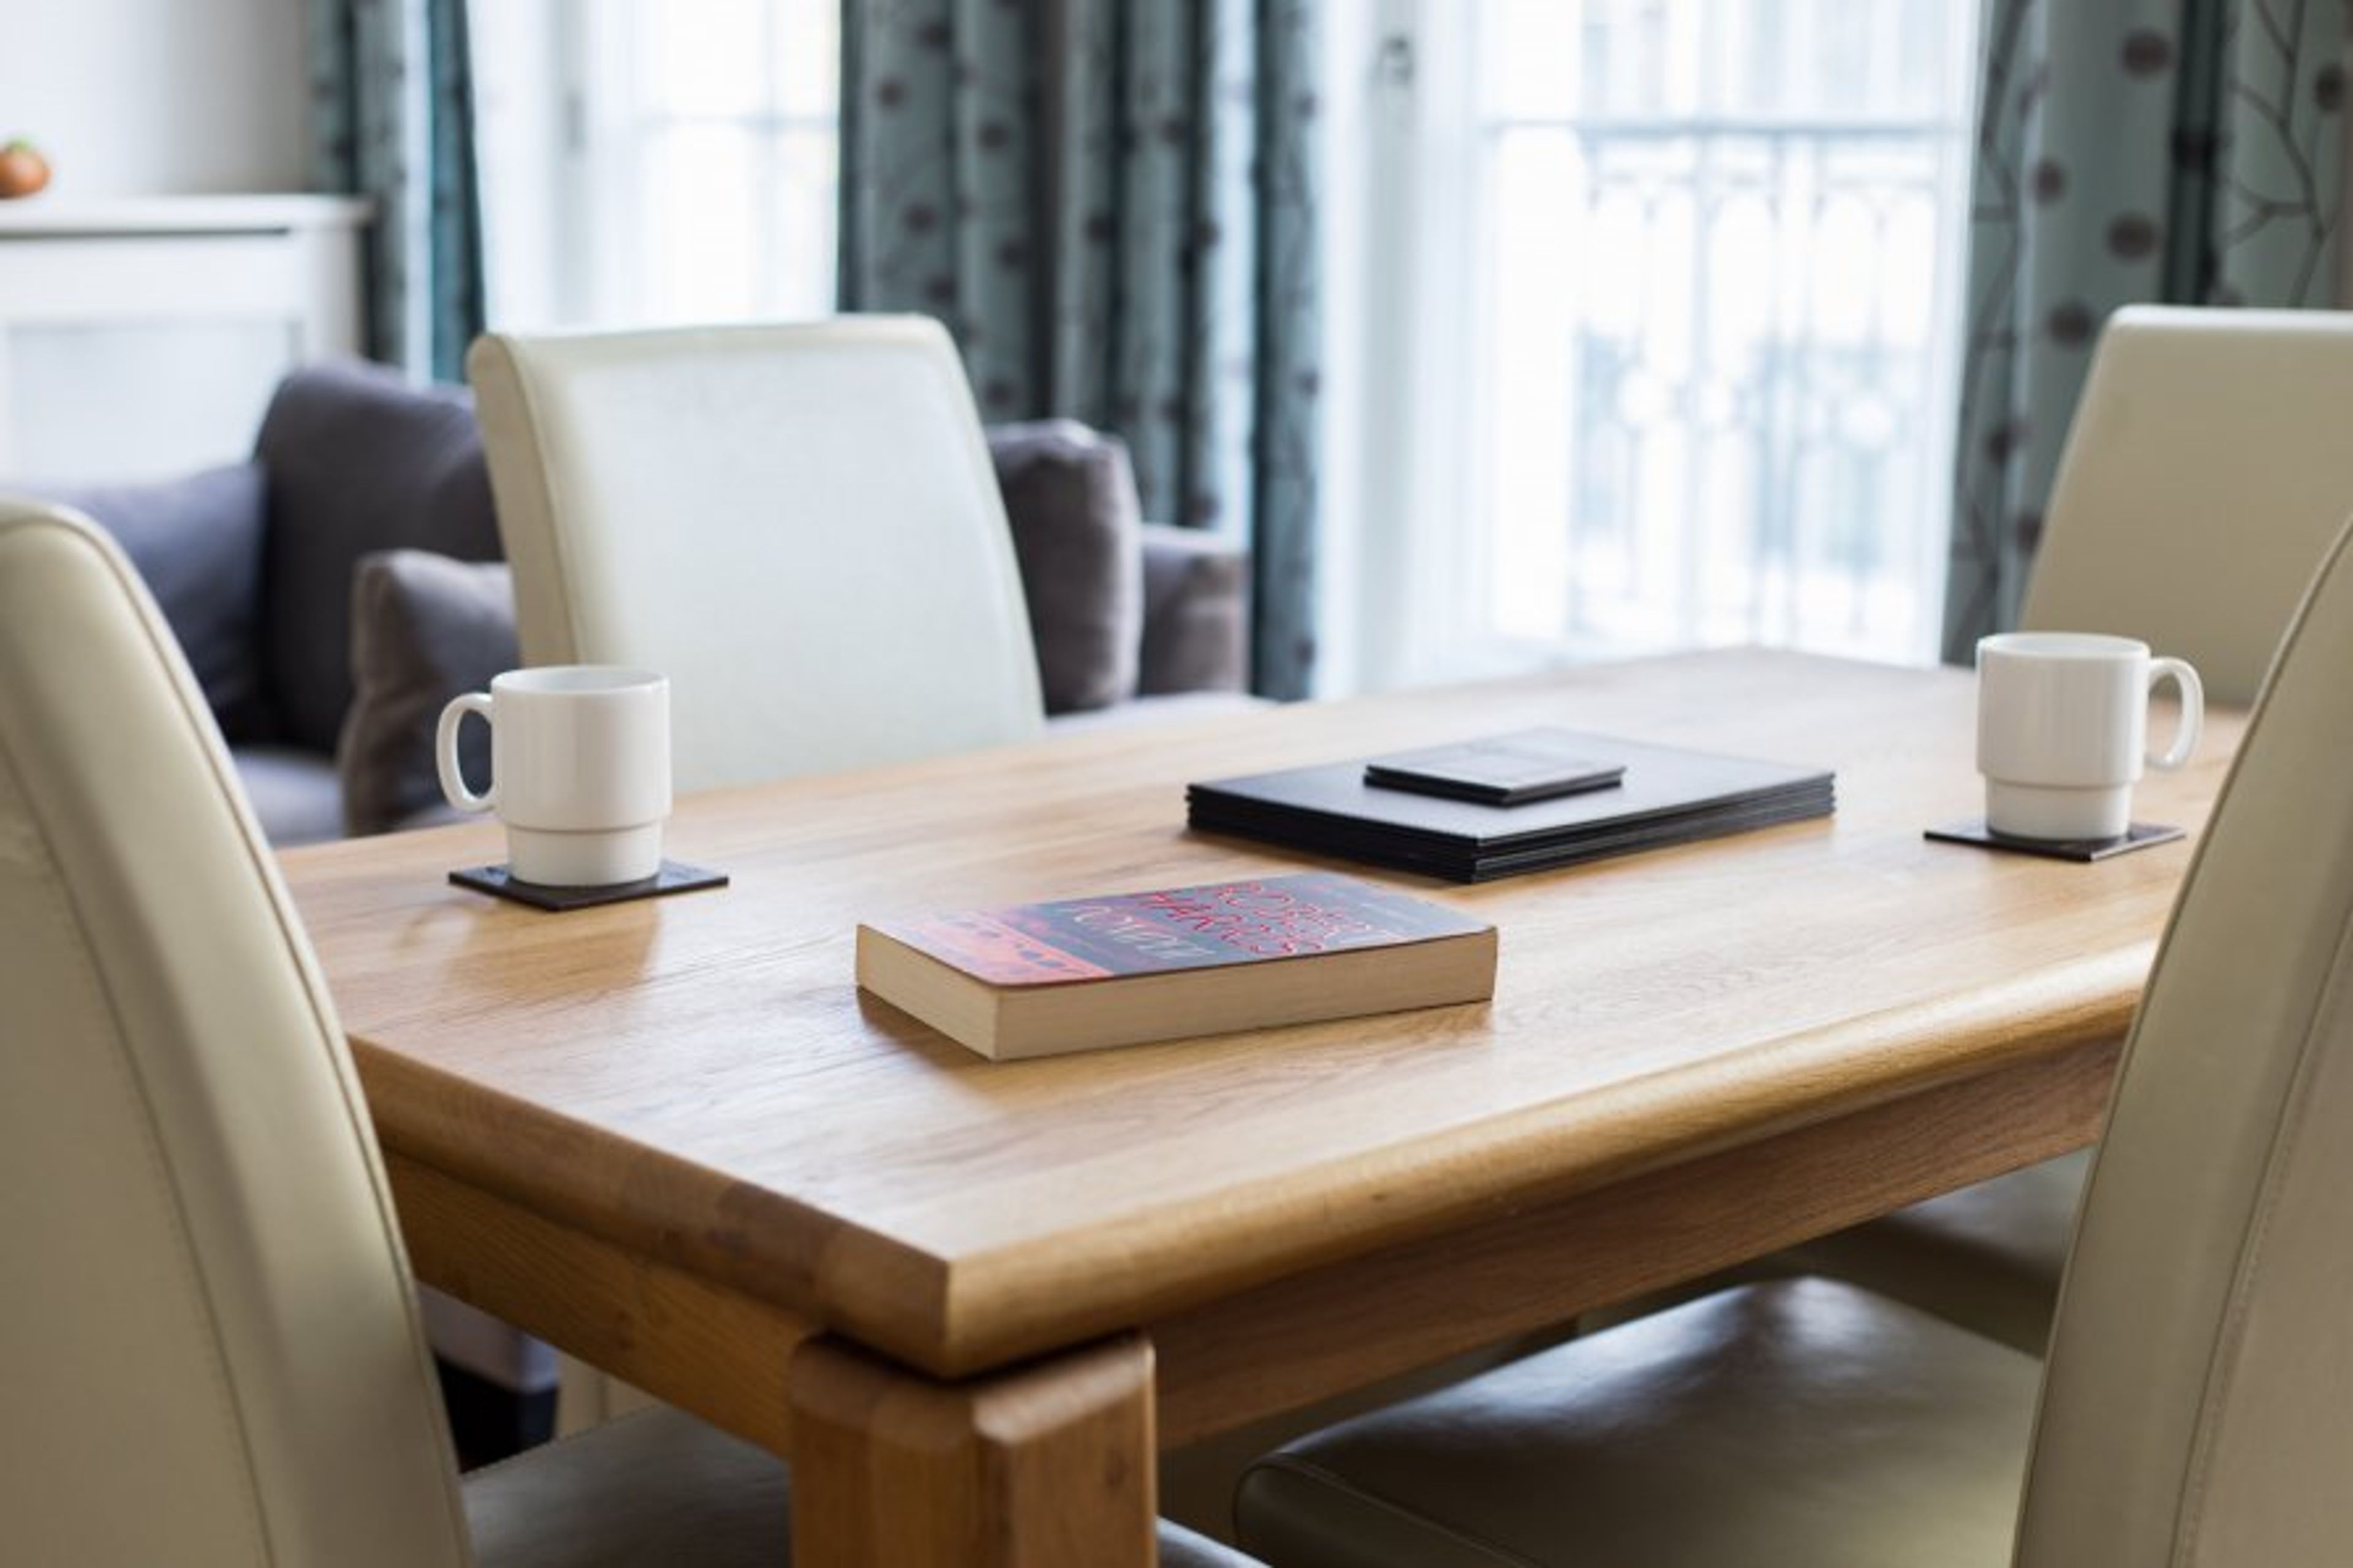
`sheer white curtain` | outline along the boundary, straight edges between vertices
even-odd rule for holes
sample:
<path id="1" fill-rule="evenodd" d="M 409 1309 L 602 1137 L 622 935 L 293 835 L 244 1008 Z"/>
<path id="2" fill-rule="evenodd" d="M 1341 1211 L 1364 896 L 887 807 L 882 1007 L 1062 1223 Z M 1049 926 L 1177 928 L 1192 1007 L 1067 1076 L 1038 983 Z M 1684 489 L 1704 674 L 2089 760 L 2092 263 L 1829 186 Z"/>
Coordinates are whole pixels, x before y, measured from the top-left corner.
<path id="1" fill-rule="evenodd" d="M 839 0 L 472 0 L 492 324 L 518 328 L 786 318 L 830 313 L 835 300 Z"/>
<path id="2" fill-rule="evenodd" d="M 1385 685 L 1675 647 L 1757 641 L 1904 660 L 1931 656 L 1940 608 L 1977 9 L 1969 0 L 1332 0 L 1335 180 L 1334 342 L 1354 357 L 1333 405 L 1335 683 Z"/>

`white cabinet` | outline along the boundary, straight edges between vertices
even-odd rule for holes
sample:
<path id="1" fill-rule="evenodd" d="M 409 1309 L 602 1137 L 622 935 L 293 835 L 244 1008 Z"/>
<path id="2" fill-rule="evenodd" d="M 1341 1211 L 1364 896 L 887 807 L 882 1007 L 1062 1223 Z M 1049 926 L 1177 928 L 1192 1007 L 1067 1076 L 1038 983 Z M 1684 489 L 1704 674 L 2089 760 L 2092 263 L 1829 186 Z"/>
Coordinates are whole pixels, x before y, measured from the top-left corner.
<path id="1" fill-rule="evenodd" d="M 247 457 L 270 390 L 287 369 L 306 361 L 362 351 L 361 246 L 368 203 L 312 196 L 179 196 L 87 202 L 0 202 L 0 479 L 130 480 L 166 476 Z"/>

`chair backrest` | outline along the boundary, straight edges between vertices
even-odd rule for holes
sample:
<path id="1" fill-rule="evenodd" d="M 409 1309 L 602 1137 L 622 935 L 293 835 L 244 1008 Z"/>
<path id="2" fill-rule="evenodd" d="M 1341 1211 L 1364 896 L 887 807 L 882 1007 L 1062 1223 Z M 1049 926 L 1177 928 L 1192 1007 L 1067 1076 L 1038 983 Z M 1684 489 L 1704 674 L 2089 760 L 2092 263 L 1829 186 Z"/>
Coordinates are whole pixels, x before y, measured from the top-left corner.
<path id="1" fill-rule="evenodd" d="M 143 588 L 113 544 L 72 515 L 0 503 L 0 1558 L 30 1563 L 462 1564 L 469 1552 L 428 1360 L 372 1136 L 340 1033 L 307 946 L 191 675 Z"/>
<path id="2" fill-rule="evenodd" d="M 2028 629 L 2092 630 L 2137 637 L 2198 667 L 2212 700 L 2250 703 L 2305 589 L 2353 502 L 2353 313 L 2135 306 L 2116 312 L 2104 331 L 2060 462 L 2020 623 Z"/>
<path id="3" fill-rule="evenodd" d="M 2020 1539 L 2021 1568 L 2293 1568 L 2345 1562 L 2353 1535 L 2353 561 L 2347 534 L 2331 552 L 2289 635 L 2179 901 L 2130 1041 L 2061 1295 Z"/>
<path id="4" fill-rule="evenodd" d="M 527 663 L 617 663 L 658 668 L 671 677 L 675 777 L 681 789 L 750 782 L 955 751 L 1028 737 L 1043 723 L 1035 654 L 1008 521 L 971 396 L 953 344 L 936 322 L 918 318 L 856 317 L 812 323 L 480 340 L 470 356 L 503 536 L 515 579 L 521 649 Z"/>

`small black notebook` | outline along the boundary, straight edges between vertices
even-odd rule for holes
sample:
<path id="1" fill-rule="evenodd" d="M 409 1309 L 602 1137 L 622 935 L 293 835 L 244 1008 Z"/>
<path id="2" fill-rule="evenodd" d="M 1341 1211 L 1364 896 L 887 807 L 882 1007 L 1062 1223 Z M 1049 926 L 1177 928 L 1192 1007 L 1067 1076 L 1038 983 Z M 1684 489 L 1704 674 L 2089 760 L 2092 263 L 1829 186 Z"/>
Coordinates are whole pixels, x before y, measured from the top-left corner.
<path id="1" fill-rule="evenodd" d="M 1561 729 L 1541 728 L 1370 759 L 1365 769 L 1366 783 L 1377 786 L 1510 806 L 1619 784 L 1625 771 L 1623 763 L 1590 757 L 1577 734 Z"/>
<path id="2" fill-rule="evenodd" d="M 1480 881 L 1828 815 L 1834 809 L 1834 775 L 1823 771 L 1565 731 L 1583 757 L 1624 769 L 1620 784 L 1509 806 L 1384 788 L 1367 783 L 1363 759 L 1192 784 L 1187 793 L 1189 826 L 1460 881 Z"/>

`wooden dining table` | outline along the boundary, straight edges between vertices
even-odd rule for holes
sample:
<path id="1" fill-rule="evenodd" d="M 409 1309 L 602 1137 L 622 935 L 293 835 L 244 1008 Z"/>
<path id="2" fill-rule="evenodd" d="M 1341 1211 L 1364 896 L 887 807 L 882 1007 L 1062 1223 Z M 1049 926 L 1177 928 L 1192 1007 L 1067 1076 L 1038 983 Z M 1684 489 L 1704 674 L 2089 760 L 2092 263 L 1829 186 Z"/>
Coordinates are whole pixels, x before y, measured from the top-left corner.
<path id="1" fill-rule="evenodd" d="M 733 878 L 719 889 L 550 914 L 449 886 L 446 872 L 501 858 L 495 826 L 470 826 L 290 850 L 282 862 L 351 1041 L 419 1277 L 793 1461 L 795 1562 L 804 1568 L 1115 1568 L 1151 1561 L 1155 1453 L 1730 1265 L 2091 1142 L 2159 933 L 2244 721 L 2215 710 L 2200 757 L 2140 786 L 2137 816 L 2189 828 L 2189 838 L 2086 865 L 1924 840 L 1923 830 L 1979 811 L 1970 676 L 1779 653 L 1729 650 L 1459 688 L 1060 734 L 993 751 L 681 798 L 668 851 Z M 1502 961 L 1493 1002 L 1005 1064 L 983 1060 L 855 987 L 852 932 L 861 919 L 1226 879 L 1336 862 L 1186 828 L 1187 782 L 1438 743 L 1543 723 L 1836 769 L 1834 816 L 1475 887 L 1363 872 L 1496 923 Z"/>

